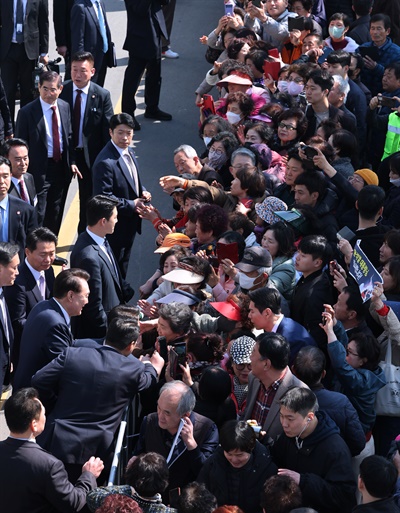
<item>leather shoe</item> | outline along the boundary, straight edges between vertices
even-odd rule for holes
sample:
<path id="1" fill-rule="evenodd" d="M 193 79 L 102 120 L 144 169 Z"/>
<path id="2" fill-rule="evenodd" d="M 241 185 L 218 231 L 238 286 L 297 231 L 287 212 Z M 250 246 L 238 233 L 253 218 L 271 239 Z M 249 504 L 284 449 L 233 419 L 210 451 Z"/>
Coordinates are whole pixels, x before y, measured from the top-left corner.
<path id="1" fill-rule="evenodd" d="M 141 126 L 140 124 L 135 117 L 136 116 L 131 116 L 133 117 L 134 127 L 134 131 L 139 131 L 141 130 Z"/>
<path id="2" fill-rule="evenodd" d="M 144 114 L 145 119 L 146 118 L 153 119 L 163 121 L 168 121 L 172 120 L 172 115 L 168 113 L 164 112 L 159 109 L 155 109 L 157 110 L 152 110 L 150 111 L 146 110 Z"/>

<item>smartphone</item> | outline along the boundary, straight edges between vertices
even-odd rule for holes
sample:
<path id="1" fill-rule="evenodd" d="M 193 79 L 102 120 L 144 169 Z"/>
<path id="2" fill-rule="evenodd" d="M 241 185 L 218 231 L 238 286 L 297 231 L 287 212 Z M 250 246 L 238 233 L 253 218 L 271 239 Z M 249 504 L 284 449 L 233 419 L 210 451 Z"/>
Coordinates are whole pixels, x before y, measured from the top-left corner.
<path id="1" fill-rule="evenodd" d="M 224 259 L 229 259 L 235 264 L 239 262 L 238 246 L 237 242 L 229 243 L 224 243 L 218 242 L 216 248 L 216 252 L 219 263 Z"/>
<path id="2" fill-rule="evenodd" d="M 159 353 L 166 363 L 168 362 L 168 350 L 166 337 L 162 336 L 157 337 L 157 341 L 159 345 Z"/>
<path id="3" fill-rule="evenodd" d="M 280 62 L 270 62 L 266 60 L 264 62 L 263 68 L 265 76 L 271 75 L 273 80 L 276 81 L 278 80 L 280 68 Z"/>
<path id="4" fill-rule="evenodd" d="M 173 508 L 177 509 L 178 507 L 179 498 L 181 494 L 181 491 L 179 487 L 177 488 L 171 489 L 169 492 L 169 504 L 171 508 Z"/>
<path id="5" fill-rule="evenodd" d="M 170 370 L 170 374 L 173 379 L 175 379 L 182 374 L 181 370 L 179 365 L 185 365 L 187 361 L 186 345 L 185 341 L 181 343 L 174 344 L 174 347 L 170 349 L 169 354 Z"/>
<path id="6" fill-rule="evenodd" d="M 252 1 L 252 5 L 253 5 L 258 8 L 261 8 L 261 0 L 250 0 Z"/>
<path id="7" fill-rule="evenodd" d="M 338 265 L 337 260 L 333 260 L 331 261 L 330 262 L 330 270 L 333 274 L 333 271 L 339 271 L 339 269 Z"/>
<path id="8" fill-rule="evenodd" d="M 382 96 L 377 98 L 379 98 L 379 104 L 382 106 L 392 108 L 397 108 L 399 105 L 399 101 L 394 98 L 386 97 L 387 96 Z"/>
<path id="9" fill-rule="evenodd" d="M 208 257 L 208 261 L 212 267 L 216 270 L 218 270 L 220 262 L 217 256 L 216 256 L 213 255 Z"/>
<path id="10" fill-rule="evenodd" d="M 278 60 L 280 56 L 279 54 L 279 50 L 276 48 L 272 48 L 268 50 L 269 57 L 270 56 L 276 58 L 278 58 Z"/>
<path id="11" fill-rule="evenodd" d="M 314 147 L 306 145 L 302 145 L 301 148 L 301 149 L 304 153 L 306 156 L 308 160 L 312 160 L 314 157 L 318 155 L 318 152 Z"/>
<path id="12" fill-rule="evenodd" d="M 300 17 L 289 17 L 288 20 L 288 29 L 290 33 L 293 30 L 297 30 L 301 31 L 305 30 L 305 20 L 303 16 L 298 16 Z"/>
<path id="13" fill-rule="evenodd" d="M 345 225 L 337 234 L 337 239 L 339 240 L 344 239 L 349 241 L 349 242 L 353 240 L 355 237 L 355 233 L 346 226 Z"/>
<path id="14" fill-rule="evenodd" d="M 225 15 L 233 17 L 234 15 L 234 4 L 232 3 L 226 3 L 224 4 L 225 8 Z"/>
<path id="15" fill-rule="evenodd" d="M 379 51 L 377 47 L 371 46 L 364 47 L 359 45 L 358 49 L 360 54 L 364 57 L 368 56 L 370 58 L 374 61 L 378 61 L 379 57 Z"/>
<path id="16" fill-rule="evenodd" d="M 216 113 L 215 108 L 214 101 L 212 96 L 208 94 L 204 94 L 203 97 L 203 113 L 205 117 L 209 117 L 211 115 L 215 115 Z"/>

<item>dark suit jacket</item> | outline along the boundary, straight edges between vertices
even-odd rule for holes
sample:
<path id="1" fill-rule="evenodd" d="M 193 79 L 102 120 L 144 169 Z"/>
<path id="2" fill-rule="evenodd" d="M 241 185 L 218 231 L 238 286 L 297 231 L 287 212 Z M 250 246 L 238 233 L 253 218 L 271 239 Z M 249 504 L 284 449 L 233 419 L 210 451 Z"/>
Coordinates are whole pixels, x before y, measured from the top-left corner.
<path id="1" fill-rule="evenodd" d="M 157 373 L 152 365 L 144 364 L 131 355 L 126 357 L 110 346 L 101 346 L 97 348 L 87 347 L 68 348 L 60 356 L 36 373 L 32 380 L 45 404 L 52 403 L 56 394 L 56 405 L 48 417 L 45 431 L 38 439 L 39 443 L 64 462 L 74 464 L 82 464 L 93 454 L 107 462 L 113 449 L 113 439 L 128 401 L 141 391 L 157 384 Z"/>
<path id="2" fill-rule="evenodd" d="M 36 196 L 36 190 L 33 176 L 29 173 L 25 173 L 21 176 L 24 180 L 25 184 L 28 194 L 31 206 L 35 206 L 34 204 Z M 19 187 L 15 186 L 13 181 L 11 181 L 11 185 L 9 191 L 9 195 L 22 199 L 21 198 Z"/>
<path id="3" fill-rule="evenodd" d="M 71 53 L 73 54 L 78 51 L 89 51 L 94 57 L 94 67 L 99 70 L 104 57 L 103 46 L 103 39 L 101 35 L 98 18 L 94 7 L 91 0 L 75 0 L 71 10 Z M 106 13 L 104 1 L 100 0 L 100 2 L 104 16 L 108 43 L 108 50 L 107 55 L 112 54 L 111 36 Z"/>
<path id="4" fill-rule="evenodd" d="M 19 250 L 20 261 L 22 261 L 24 257 L 24 252 L 27 234 L 38 227 L 35 208 L 24 201 L 13 196 L 9 196 L 8 229 L 8 241 L 19 245 L 20 251 Z"/>
<path id="5" fill-rule="evenodd" d="M 48 54 L 49 27 L 48 14 L 48 0 L 27 0 L 26 11 L 23 33 L 24 35 L 24 44 L 27 57 L 31 60 L 37 59 L 41 53 Z M 13 0 L 1 0 L 0 5 L 0 61 L 4 60 L 10 48 L 14 29 Z"/>
<path id="6" fill-rule="evenodd" d="M 92 167 L 98 155 L 110 139 L 109 132 L 109 122 L 111 117 L 114 113 L 109 91 L 90 81 L 83 123 L 82 136 L 82 140 L 85 158 L 86 163 L 89 169 Z M 71 113 L 73 119 L 73 81 L 68 81 L 64 86 L 60 98 L 67 102 L 70 106 Z"/>
<path id="7" fill-rule="evenodd" d="M 29 143 L 29 159 L 30 157 L 29 172 L 34 176 L 36 190 L 38 193 L 42 190 L 45 180 L 47 168 L 48 154 L 47 141 L 45 123 L 40 101 L 40 97 L 18 111 L 16 127 L 16 137 L 20 137 Z M 63 148 L 62 159 L 64 163 L 65 171 L 65 178 L 68 184 L 72 176 L 70 169 L 70 165 L 74 163 L 74 156 L 72 138 L 72 131 L 70 109 L 68 104 L 62 100 L 58 99 L 57 102 L 60 114 L 62 128 L 63 144 Z"/>
<path id="8" fill-rule="evenodd" d="M 118 222 L 112 235 L 108 237 L 111 243 L 113 239 L 126 241 L 126 246 L 129 245 L 129 241 L 133 241 L 135 234 L 141 232 L 141 218 L 136 214 L 134 200 L 141 196 L 143 189 L 140 183 L 140 176 L 139 179 L 139 191 L 135 191 L 133 180 L 124 159 L 113 145 L 110 140 L 97 157 L 92 169 L 93 187 L 93 195 L 102 194 L 113 197 L 119 200 L 118 213 Z M 139 170 L 134 153 L 133 149 L 130 147 L 130 153 L 135 163 L 138 171 Z"/>
<path id="9" fill-rule="evenodd" d="M 263 429 L 271 439 L 276 440 L 279 435 L 284 431 L 280 422 L 280 407 L 279 402 L 288 389 L 295 387 L 309 388 L 306 385 L 292 374 L 288 367 L 286 374 L 282 382 L 278 388 L 264 424 Z M 252 413 L 261 384 L 260 380 L 254 377 L 252 373 L 249 374 L 249 386 L 245 411 L 244 413 L 243 420 L 252 419 Z"/>
<path id="10" fill-rule="evenodd" d="M 170 0 L 125 0 L 125 3 L 128 17 L 127 34 L 123 48 L 129 52 L 130 56 L 135 56 L 142 59 L 153 59 L 161 57 L 161 35 L 168 39 L 168 35 L 162 10 L 162 6 L 168 4 Z"/>
<path id="11" fill-rule="evenodd" d="M 284 317 L 278 327 L 277 332 L 286 338 L 290 345 L 290 361 L 289 366 L 293 363 L 294 358 L 300 349 L 306 346 L 312 346 L 316 347 L 317 345 L 314 339 L 303 326 L 293 320 L 289 317 Z"/>
<path id="12" fill-rule="evenodd" d="M 62 46 L 66 46 L 70 52 L 71 49 L 71 33 L 70 22 L 72 5 L 74 4 L 74 0 L 53 0 L 53 19 L 56 43 L 58 47 Z"/>
<path id="13" fill-rule="evenodd" d="M 22 336 L 20 357 L 19 364 L 14 379 L 14 390 L 30 385 L 32 376 L 40 369 L 60 354 L 60 353 L 73 344 L 73 337 L 62 312 L 57 302 L 53 299 L 39 302 L 33 309 L 27 319 Z"/>
<path id="14" fill-rule="evenodd" d="M 12 286 L 4 288 L 4 294 L 9 308 L 11 321 L 14 332 L 15 341 L 18 345 L 21 339 L 23 330 L 28 316 L 31 311 L 39 302 L 43 301 L 42 297 L 35 279 L 24 260 L 19 267 L 19 274 Z M 46 300 L 51 297 L 55 278 L 53 268 L 45 271 L 46 285 Z"/>
<path id="15" fill-rule="evenodd" d="M 8 363 L 11 363 L 11 356 L 13 348 L 13 344 L 14 338 L 12 326 L 7 305 L 6 306 L 7 321 L 9 337 L 7 337 L 5 326 L 1 317 L 0 324 L 0 387 L 4 384 L 9 384 L 10 369 L 10 365 L 5 369 L 2 363 L 8 360 Z M 4 292 L 7 287 L 3 287 L 3 292 Z"/>
<path id="16" fill-rule="evenodd" d="M 0 76 L 0 141 L 2 141 L 5 137 L 13 134 L 13 127 L 9 108 L 4 88 L 3 83 Z"/>
<path id="17" fill-rule="evenodd" d="M 0 502 L 7 513 L 19 513 L 23 512 L 38 513 L 53 513 L 57 511 L 78 511 L 85 505 L 87 492 L 96 487 L 96 480 L 93 474 L 89 472 L 82 473 L 74 486 L 69 482 L 67 473 L 61 461 L 43 449 L 36 443 L 18 439 L 8 438 L 0 443 L 0 459 L 3 463 L 0 467 L 0 480 L 2 484 L 0 491 Z"/>
<path id="18" fill-rule="evenodd" d="M 121 276 L 118 266 L 117 267 L 118 274 L 117 275 L 109 259 L 102 249 L 95 242 L 86 231 L 80 234 L 72 251 L 70 260 L 71 267 L 80 268 L 86 270 L 90 275 L 89 285 L 90 291 L 89 301 L 83 310 L 81 315 L 76 320 L 76 338 L 83 338 L 89 337 L 100 338 L 105 336 L 107 327 L 107 315 L 112 308 L 127 301 L 132 297 L 134 292 L 126 281 Z"/>
<path id="19" fill-rule="evenodd" d="M 357 126 L 353 118 L 347 115 L 346 113 L 330 104 L 329 105 L 329 119 L 340 123 L 343 129 L 347 130 L 355 134 L 357 129 Z M 306 116 L 308 123 L 307 129 L 306 133 L 303 138 L 305 140 L 314 136 L 317 129 L 317 122 L 312 105 L 309 105 L 306 110 Z"/>

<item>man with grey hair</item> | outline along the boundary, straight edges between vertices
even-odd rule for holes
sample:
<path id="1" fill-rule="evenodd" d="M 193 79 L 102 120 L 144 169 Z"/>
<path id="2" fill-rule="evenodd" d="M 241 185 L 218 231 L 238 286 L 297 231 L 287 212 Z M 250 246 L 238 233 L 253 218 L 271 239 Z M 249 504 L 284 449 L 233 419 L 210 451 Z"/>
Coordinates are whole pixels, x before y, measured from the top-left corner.
<path id="1" fill-rule="evenodd" d="M 203 165 L 200 160 L 195 149 L 187 144 L 183 144 L 174 150 L 174 164 L 180 176 L 187 179 L 194 179 L 203 181 L 210 185 L 215 181 L 220 182 L 221 179 L 218 173 L 212 168 L 206 164 Z"/>
<path id="2" fill-rule="evenodd" d="M 134 454 L 138 455 L 144 452 L 157 452 L 166 458 L 169 466 L 170 473 L 168 490 L 183 486 L 195 480 L 205 460 L 216 450 L 219 440 L 217 426 L 209 419 L 192 411 L 196 402 L 195 395 L 187 385 L 180 381 L 169 381 L 161 388 L 157 406 L 157 412 L 146 416 L 142 423 L 138 442 Z M 184 425 L 179 433 L 182 420 Z"/>
<path id="3" fill-rule="evenodd" d="M 328 95 L 328 100 L 330 104 L 344 112 L 346 116 L 352 119 L 357 127 L 357 119 L 355 115 L 346 107 L 347 96 L 350 90 L 350 86 L 347 79 L 344 78 L 340 75 L 333 75 L 334 84 Z"/>

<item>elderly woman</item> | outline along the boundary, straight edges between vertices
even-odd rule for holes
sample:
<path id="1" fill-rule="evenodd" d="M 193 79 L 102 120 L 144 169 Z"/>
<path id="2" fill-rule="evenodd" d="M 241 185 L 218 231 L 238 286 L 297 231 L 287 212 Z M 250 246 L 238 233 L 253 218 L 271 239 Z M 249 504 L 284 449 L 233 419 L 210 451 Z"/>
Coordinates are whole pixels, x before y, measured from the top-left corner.
<path id="1" fill-rule="evenodd" d="M 230 374 L 232 387 L 231 397 L 235 403 L 238 416 L 243 414 L 245 409 L 248 390 L 249 373 L 251 372 L 251 361 L 250 357 L 256 343 L 253 338 L 246 336 L 241 336 L 234 340 L 231 345 L 229 353 L 229 359 L 227 363 L 227 368 Z"/>
<path id="2" fill-rule="evenodd" d="M 277 474 L 277 469 L 270 456 L 269 450 L 258 442 L 253 428 L 245 422 L 232 420 L 226 423 L 220 431 L 220 445 L 213 455 L 206 460 L 197 480 L 204 483 L 209 491 L 215 495 L 219 506 L 226 504 L 238 505 L 245 513 L 261 513 L 262 509 L 260 505 L 260 490 L 267 479 L 273 475 Z"/>
<path id="3" fill-rule="evenodd" d="M 169 304 L 162 304 L 159 308 L 159 315 L 157 329 L 159 336 L 165 337 L 168 345 L 173 345 L 179 342 L 185 341 L 191 326 L 191 323 L 193 315 L 191 309 L 186 305 L 174 302 Z"/>
<path id="4" fill-rule="evenodd" d="M 91 512 L 95 512 L 97 508 L 102 506 L 107 497 L 118 494 L 129 497 L 135 501 L 144 513 L 176 513 L 177 510 L 168 507 L 162 504 L 160 494 L 164 492 L 168 486 L 169 472 L 167 464 L 164 457 L 154 452 L 149 452 L 146 454 L 142 454 L 129 463 L 125 473 L 125 485 L 118 486 L 100 487 L 95 489 L 88 493 L 87 498 L 87 504 Z"/>
<path id="5" fill-rule="evenodd" d="M 228 122 L 235 127 L 245 122 L 251 114 L 254 108 L 254 102 L 250 96 L 243 92 L 237 91 L 238 92 L 229 93 L 226 99 L 226 106 L 227 110 L 226 115 Z"/>
<path id="6" fill-rule="evenodd" d="M 289 151 L 292 149 L 297 148 L 299 142 L 306 132 L 307 126 L 307 120 L 303 111 L 297 108 L 285 109 L 278 117 L 276 125 L 276 133 L 273 141 L 270 145 L 271 149 L 284 156 L 288 155 Z"/>

